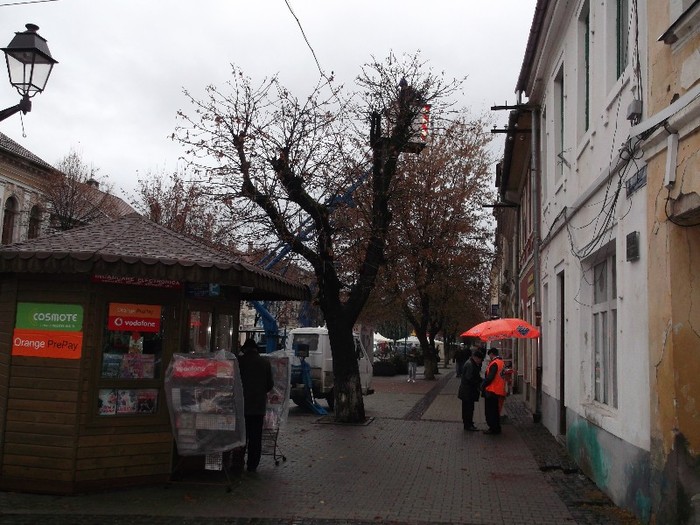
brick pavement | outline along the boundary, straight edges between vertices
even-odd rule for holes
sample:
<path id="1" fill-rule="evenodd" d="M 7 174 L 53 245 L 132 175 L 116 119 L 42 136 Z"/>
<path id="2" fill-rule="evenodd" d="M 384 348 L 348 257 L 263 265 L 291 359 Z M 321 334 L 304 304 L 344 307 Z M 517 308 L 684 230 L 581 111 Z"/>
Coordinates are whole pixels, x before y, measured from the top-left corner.
<path id="1" fill-rule="evenodd" d="M 222 473 L 211 473 L 183 482 L 69 497 L 0 493 L 0 522 L 4 525 L 93 525 L 192 525 L 280 525 L 449 524 L 549 524 L 580 523 L 612 524 L 627 523 L 612 511 L 591 513 L 580 497 L 576 500 L 566 491 L 582 487 L 558 486 L 564 470 L 540 469 L 542 458 L 550 458 L 559 443 L 540 426 L 532 424 L 522 403 L 515 397 L 505 403 L 510 417 L 500 437 L 462 431 L 459 402 L 456 398 L 457 379 L 452 372 L 444 369 L 436 382 L 405 383 L 405 377 L 375 378 L 376 394 L 365 398 L 366 413 L 373 420 L 367 425 L 320 424 L 321 417 L 291 408 L 288 424 L 280 434 L 277 447 L 288 459 L 275 467 L 271 456 L 264 456 L 258 473 L 235 476 L 229 493 Z M 483 427 L 483 404 L 476 411 Z"/>

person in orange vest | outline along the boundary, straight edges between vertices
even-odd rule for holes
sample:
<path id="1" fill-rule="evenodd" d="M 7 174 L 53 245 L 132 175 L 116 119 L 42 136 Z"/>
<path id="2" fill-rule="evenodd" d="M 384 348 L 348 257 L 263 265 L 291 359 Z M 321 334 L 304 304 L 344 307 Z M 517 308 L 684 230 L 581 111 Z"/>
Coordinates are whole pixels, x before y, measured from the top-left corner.
<path id="1" fill-rule="evenodd" d="M 485 414 L 486 422 L 489 428 L 483 432 L 486 434 L 496 435 L 501 433 L 500 410 L 506 396 L 506 384 L 503 374 L 505 365 L 503 359 L 499 356 L 497 348 L 490 348 L 487 353 L 491 360 L 487 368 L 482 386 L 482 394 L 485 400 Z"/>

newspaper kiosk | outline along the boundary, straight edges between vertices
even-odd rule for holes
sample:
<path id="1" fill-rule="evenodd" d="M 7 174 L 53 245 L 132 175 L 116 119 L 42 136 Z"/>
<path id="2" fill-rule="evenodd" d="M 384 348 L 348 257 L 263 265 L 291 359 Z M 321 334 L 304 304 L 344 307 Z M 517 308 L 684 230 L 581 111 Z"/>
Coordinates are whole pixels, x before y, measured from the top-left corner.
<path id="1" fill-rule="evenodd" d="M 205 470 L 223 470 L 229 483 L 230 488 L 229 466 L 224 460 L 224 453 L 245 445 L 245 428 L 243 394 L 238 363 L 234 355 L 223 350 L 212 354 L 174 354 L 165 376 L 165 391 L 177 453 L 181 456 L 205 456 Z"/>

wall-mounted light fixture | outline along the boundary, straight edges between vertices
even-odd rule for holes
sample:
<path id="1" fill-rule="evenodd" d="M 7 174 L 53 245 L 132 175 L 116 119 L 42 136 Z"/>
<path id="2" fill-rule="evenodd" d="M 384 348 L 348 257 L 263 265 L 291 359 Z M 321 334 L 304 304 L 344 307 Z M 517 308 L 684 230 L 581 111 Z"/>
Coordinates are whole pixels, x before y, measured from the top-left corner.
<path id="1" fill-rule="evenodd" d="M 38 26 L 31 24 L 26 24 L 26 31 L 17 32 L 7 47 L 1 49 L 5 54 L 10 83 L 14 86 L 22 97 L 20 103 L 15 106 L 0 111 L 0 122 L 20 111 L 25 114 L 31 111 L 31 98 L 37 93 L 43 92 L 53 67 L 57 62 L 51 55 L 45 39 L 37 33 Z"/>

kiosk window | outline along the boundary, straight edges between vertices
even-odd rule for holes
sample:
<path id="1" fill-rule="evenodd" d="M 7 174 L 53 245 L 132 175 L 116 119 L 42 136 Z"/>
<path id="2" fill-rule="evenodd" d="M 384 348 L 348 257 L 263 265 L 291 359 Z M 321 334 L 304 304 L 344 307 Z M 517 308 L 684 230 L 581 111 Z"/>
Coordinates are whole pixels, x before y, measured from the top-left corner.
<path id="1" fill-rule="evenodd" d="M 227 314 L 218 314 L 216 317 L 215 329 L 214 348 L 215 351 L 223 350 L 231 352 L 236 352 L 233 346 L 234 330 L 234 316 Z"/>
<path id="2" fill-rule="evenodd" d="M 156 413 L 158 390 L 153 388 L 143 388 L 153 386 L 153 381 L 162 378 L 162 346 L 163 306 L 153 305 L 118 303 L 109 303 L 106 324 L 104 331 L 100 373 L 101 387 L 98 393 L 98 415 L 139 414 Z"/>
<path id="3" fill-rule="evenodd" d="M 211 311 L 199 310 L 190 310 L 189 315 L 189 347 L 188 351 L 194 353 L 205 353 L 222 350 L 229 351 L 236 351 L 233 347 L 234 327 L 234 316 L 229 314 L 217 313 Z"/>
<path id="4" fill-rule="evenodd" d="M 105 379 L 157 379 L 161 377 L 162 343 L 162 307 L 158 305 L 147 305 L 116 303 L 110 303 L 107 323 L 104 334 L 101 377 Z"/>
<path id="5" fill-rule="evenodd" d="M 189 312 L 189 352 L 198 353 L 206 353 L 211 351 L 212 318 L 213 316 L 211 312 L 198 310 Z"/>

